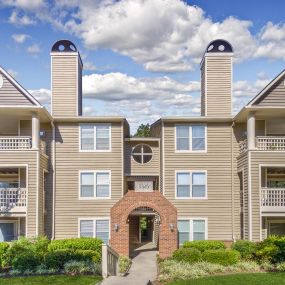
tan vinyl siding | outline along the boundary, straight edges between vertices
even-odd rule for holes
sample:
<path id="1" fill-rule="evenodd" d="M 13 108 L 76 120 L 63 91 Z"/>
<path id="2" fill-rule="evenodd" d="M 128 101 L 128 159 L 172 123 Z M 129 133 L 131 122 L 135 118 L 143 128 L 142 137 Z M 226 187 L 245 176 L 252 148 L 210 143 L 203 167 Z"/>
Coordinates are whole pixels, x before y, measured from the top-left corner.
<path id="1" fill-rule="evenodd" d="M 30 120 L 20 120 L 20 136 L 32 136 L 32 121 Z"/>
<path id="2" fill-rule="evenodd" d="M 57 55 L 52 55 L 52 116 L 77 116 L 78 112 L 78 101 L 79 97 L 77 92 L 78 86 L 78 55 L 64 55 L 60 53 Z"/>
<path id="3" fill-rule="evenodd" d="M 65 123 L 61 123 L 56 126 L 56 199 L 55 212 L 56 216 L 55 225 L 55 238 L 58 239 L 78 236 L 78 218 L 110 216 L 110 209 L 122 196 L 123 185 L 122 152 L 122 128 L 121 123 L 111 123 L 112 152 L 79 152 L 79 124 Z M 79 170 L 111 170 L 111 199 L 83 200 L 79 200 Z"/>
<path id="4" fill-rule="evenodd" d="M 205 57 L 206 65 L 206 99 L 206 112 L 207 116 L 216 116 L 220 117 L 227 116 L 231 116 L 232 104 L 232 100 L 231 96 L 232 92 L 232 61 L 231 57 L 227 56 L 211 56 L 209 57 Z"/>
<path id="5" fill-rule="evenodd" d="M 143 175 L 159 175 L 160 173 L 160 155 L 159 142 L 150 142 L 142 143 L 151 147 L 152 151 L 152 158 L 148 163 L 144 164 L 140 164 L 135 161 L 132 156 L 132 149 L 137 145 L 141 144 L 141 142 L 126 142 L 125 145 L 125 175 L 132 175 L 136 176 Z"/>
<path id="6" fill-rule="evenodd" d="M 0 105 L 15 105 L 28 106 L 32 106 L 33 104 L 25 95 L 20 92 L 20 90 L 7 79 L 5 75 L 0 72 L 0 76 L 1 74 L 3 78 L 3 85 L 0 89 Z"/>
<path id="7" fill-rule="evenodd" d="M 232 240 L 232 225 L 231 166 L 231 137 L 232 133 L 231 124 L 213 123 L 209 123 L 207 129 L 208 153 L 175 153 L 175 131 L 174 124 L 165 123 L 164 132 L 165 157 L 164 159 L 165 163 L 164 178 L 165 183 L 164 188 L 164 195 L 177 207 L 178 213 L 178 217 L 195 217 L 208 218 L 208 238 L 220 240 Z M 180 170 L 207 170 L 208 199 L 198 200 L 185 199 L 181 200 L 175 199 L 175 171 Z"/>
<path id="8" fill-rule="evenodd" d="M 261 223 L 260 208 L 260 169 L 260 165 L 265 164 L 269 165 L 273 165 L 277 164 L 285 166 L 285 152 L 255 151 L 251 151 L 251 180 L 252 190 L 251 188 L 252 194 L 252 238 L 256 241 L 260 240 Z"/>
<path id="9" fill-rule="evenodd" d="M 36 236 L 36 211 L 37 189 L 37 176 L 38 172 L 37 165 L 37 151 L 11 151 L 9 152 L 1 152 L 0 161 L 0 168 L 2 164 L 3 165 L 17 166 L 22 165 L 28 165 L 28 185 L 27 190 L 28 188 L 27 199 L 27 235 L 30 237 Z"/>
<path id="10" fill-rule="evenodd" d="M 285 87 L 284 82 L 285 76 L 284 76 L 274 84 L 273 85 L 261 98 L 254 103 L 254 105 L 256 105 L 264 107 L 274 106 L 277 107 L 285 106 Z"/>

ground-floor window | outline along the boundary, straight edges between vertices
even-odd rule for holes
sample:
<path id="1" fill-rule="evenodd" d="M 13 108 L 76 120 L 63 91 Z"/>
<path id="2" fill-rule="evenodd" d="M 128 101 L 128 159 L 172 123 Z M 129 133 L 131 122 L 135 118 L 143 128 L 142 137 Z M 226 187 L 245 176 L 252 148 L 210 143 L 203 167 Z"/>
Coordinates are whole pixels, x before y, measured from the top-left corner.
<path id="1" fill-rule="evenodd" d="M 180 218 L 182 219 L 178 219 L 178 235 L 179 245 L 181 245 L 186 241 L 200 240 L 204 240 L 207 239 L 207 219 L 203 218 Z"/>
<path id="2" fill-rule="evenodd" d="M 1 220 L 0 225 L 0 242 L 7 241 L 11 241 L 16 239 L 17 237 L 16 238 L 17 227 L 17 223 L 14 221 L 9 222 L 4 221 L 2 222 Z"/>
<path id="3" fill-rule="evenodd" d="M 108 244 L 109 243 L 110 229 L 110 223 L 109 218 L 87 218 L 85 219 L 83 218 L 79 220 L 79 236 L 82 237 L 95 237 L 101 239 L 104 243 Z"/>

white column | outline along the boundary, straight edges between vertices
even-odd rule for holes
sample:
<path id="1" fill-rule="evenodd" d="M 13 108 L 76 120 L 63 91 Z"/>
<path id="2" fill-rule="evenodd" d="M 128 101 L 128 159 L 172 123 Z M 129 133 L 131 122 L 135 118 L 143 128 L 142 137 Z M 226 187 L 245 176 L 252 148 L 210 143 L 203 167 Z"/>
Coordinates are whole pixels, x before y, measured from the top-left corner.
<path id="1" fill-rule="evenodd" d="M 40 123 L 39 119 L 38 114 L 34 113 L 32 115 L 32 148 L 35 149 L 39 149 L 40 145 Z"/>
<path id="2" fill-rule="evenodd" d="M 250 112 L 247 117 L 247 134 L 248 150 L 252 150 L 255 149 L 255 116 L 253 112 Z"/>

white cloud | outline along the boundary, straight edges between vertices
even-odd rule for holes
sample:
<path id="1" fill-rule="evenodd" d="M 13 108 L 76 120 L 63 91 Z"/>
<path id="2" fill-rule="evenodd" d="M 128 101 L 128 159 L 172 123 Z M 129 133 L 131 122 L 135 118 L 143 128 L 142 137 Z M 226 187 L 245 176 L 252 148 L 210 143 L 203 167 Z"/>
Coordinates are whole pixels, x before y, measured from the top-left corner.
<path id="1" fill-rule="evenodd" d="M 78 13 L 73 13 L 67 21 L 61 21 L 66 31 L 71 31 L 83 40 L 86 46 L 92 49 L 101 48 L 108 48 L 125 55 L 129 56 L 137 62 L 143 64 L 146 69 L 152 71 L 183 71 L 191 69 L 194 63 L 199 62 L 208 43 L 213 39 L 222 37 L 230 41 L 235 46 L 237 59 L 243 59 L 253 52 L 255 48 L 255 42 L 249 30 L 251 23 L 247 21 L 243 21 L 230 17 L 221 22 L 213 22 L 210 18 L 205 16 L 204 11 L 198 7 L 188 5 L 184 2 L 179 0 L 148 0 L 144 1 L 124 0 L 120 1 L 101 1 L 100 5 L 96 2 L 83 2 L 73 1 L 69 6 L 73 4 L 78 9 Z"/>
<path id="2" fill-rule="evenodd" d="M 31 54 L 36 55 L 40 53 L 41 53 L 41 49 L 39 45 L 38 44 L 34 44 L 32 45 L 27 48 L 27 52 Z"/>
<path id="3" fill-rule="evenodd" d="M 16 78 L 18 76 L 18 72 L 14 70 L 10 69 L 7 70 L 7 71 L 12 77 Z"/>
<path id="4" fill-rule="evenodd" d="M 92 62 L 88 61 L 84 61 L 83 68 L 84 70 L 91 71 L 95 71 L 97 68 L 96 67 Z"/>
<path id="5" fill-rule="evenodd" d="M 40 88 L 42 89 L 32 90 L 28 90 L 30 94 L 36 98 L 40 103 L 46 106 L 50 105 L 51 93 L 52 92 L 48 89 Z"/>
<path id="6" fill-rule="evenodd" d="M 12 37 L 15 42 L 20 43 L 24 43 L 30 36 L 26 34 L 13 34 Z"/>
<path id="7" fill-rule="evenodd" d="M 3 5 L 11 6 L 17 8 L 19 8 L 27 10 L 31 10 L 40 8 L 44 6 L 45 6 L 45 1 L 41 0 L 2 0 L 1 3 Z"/>
<path id="8" fill-rule="evenodd" d="M 36 22 L 27 15 L 20 15 L 18 11 L 13 11 L 10 16 L 9 19 L 9 23 L 16 25 L 24 25 L 22 26 L 34 25 Z"/>

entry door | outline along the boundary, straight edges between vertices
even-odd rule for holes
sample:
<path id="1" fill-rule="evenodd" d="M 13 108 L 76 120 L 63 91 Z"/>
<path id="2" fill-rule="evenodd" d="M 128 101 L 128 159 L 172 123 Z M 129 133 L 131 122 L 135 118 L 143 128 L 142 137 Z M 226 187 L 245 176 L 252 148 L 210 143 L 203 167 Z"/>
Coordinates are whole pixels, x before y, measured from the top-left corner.
<path id="1" fill-rule="evenodd" d="M 14 239 L 15 238 L 14 236 L 15 224 L 13 223 L 0 223 L 0 242 L 6 241 L 10 241 Z"/>

